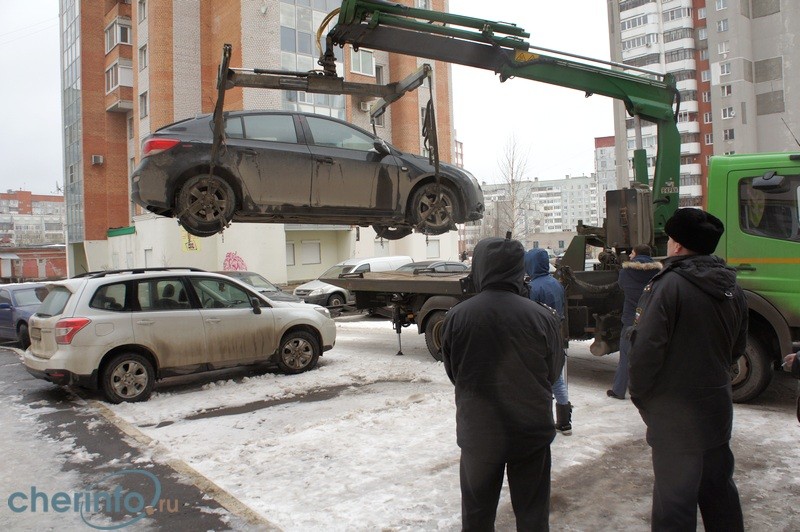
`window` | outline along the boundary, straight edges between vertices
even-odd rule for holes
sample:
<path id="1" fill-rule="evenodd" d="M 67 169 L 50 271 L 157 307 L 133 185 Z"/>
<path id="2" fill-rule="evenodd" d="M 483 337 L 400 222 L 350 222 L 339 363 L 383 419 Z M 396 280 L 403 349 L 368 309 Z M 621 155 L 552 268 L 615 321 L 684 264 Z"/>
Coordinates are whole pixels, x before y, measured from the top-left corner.
<path id="1" fill-rule="evenodd" d="M 698 28 L 698 39 L 701 40 L 707 40 L 707 28 L 705 27 L 700 27 L 702 28 Z"/>
<path id="2" fill-rule="evenodd" d="M 109 69 L 105 71 L 105 92 L 108 93 L 119 86 L 119 67 L 118 63 L 114 63 Z"/>
<path id="3" fill-rule="evenodd" d="M 707 48 L 705 49 L 700 50 L 700 59 L 703 60 L 708 60 L 709 58 L 709 53 Z"/>
<path id="4" fill-rule="evenodd" d="M 756 177 L 741 180 L 739 184 L 739 221 L 741 229 L 746 233 L 758 236 L 796 241 L 800 241 L 800 233 L 798 229 L 798 203 L 800 199 L 800 176 L 788 175 L 783 177 L 787 185 L 779 191 L 766 192 L 752 188 L 752 184 Z"/>
<path id="5" fill-rule="evenodd" d="M 643 46 L 654 44 L 658 42 L 658 34 L 654 33 L 642 35 L 629 39 L 622 41 L 622 47 L 623 51 L 624 51 Z"/>
<path id="6" fill-rule="evenodd" d="M 147 17 L 147 0 L 139 0 L 137 6 L 138 22 L 140 23 L 144 21 Z"/>
<path id="7" fill-rule="evenodd" d="M 430 259 L 439 258 L 440 256 L 440 241 L 437 239 L 428 239 L 426 246 L 426 258 Z"/>
<path id="8" fill-rule="evenodd" d="M 702 8 L 698 8 L 698 19 L 701 20 L 706 19 L 706 8 L 704 7 L 700 7 Z"/>
<path id="9" fill-rule="evenodd" d="M 292 115 L 248 115 L 243 117 L 244 127 L 244 133 L 248 139 L 267 141 L 293 143 L 297 143 L 297 136 Z M 230 130 L 234 131 L 234 124 L 239 121 L 235 120 L 229 120 L 226 126 L 226 132 Z"/>
<path id="10" fill-rule="evenodd" d="M 703 70 L 701 73 L 701 81 L 706 82 L 710 81 L 711 77 L 710 70 Z"/>
<path id="11" fill-rule="evenodd" d="M 147 91 L 146 91 L 139 95 L 139 109 L 140 113 L 139 114 L 140 118 L 145 118 L 148 114 L 149 110 L 148 109 L 148 95 Z"/>
<path id="12" fill-rule="evenodd" d="M 702 94 L 702 101 L 706 103 L 710 102 L 711 100 L 711 92 L 709 91 L 703 91 Z"/>
<path id="13" fill-rule="evenodd" d="M 730 49 L 730 45 L 729 41 L 723 41 L 718 43 L 718 52 L 720 55 L 729 53 Z"/>
<path id="14" fill-rule="evenodd" d="M 705 145 L 713 145 L 713 134 L 709 133 L 708 133 L 704 135 L 704 139 Z"/>
<path id="15" fill-rule="evenodd" d="M 721 109 L 721 114 L 723 119 L 727 119 L 735 117 L 735 112 L 733 107 L 726 107 Z"/>
<path id="16" fill-rule="evenodd" d="M 301 244 L 301 264 L 321 264 L 320 241 L 303 241 Z"/>
<path id="17" fill-rule="evenodd" d="M 733 140 L 734 140 L 735 135 L 734 134 L 734 129 L 724 129 L 723 134 L 724 132 L 724 140 L 728 141 Z"/>
<path id="18" fill-rule="evenodd" d="M 722 97 L 731 96 L 732 92 L 732 86 L 730 85 L 721 85 L 720 87 Z"/>
<path id="19" fill-rule="evenodd" d="M 421 9 L 431 10 L 431 0 L 415 0 L 415 7 Z"/>
<path id="20" fill-rule="evenodd" d="M 715 6 L 717 11 L 727 8 L 727 0 L 715 0 Z"/>
<path id="21" fill-rule="evenodd" d="M 648 16 L 646 14 L 633 17 L 628 19 L 622 20 L 620 24 L 621 28 L 621 31 L 623 31 L 647 24 L 648 20 Z"/>
<path id="22" fill-rule="evenodd" d="M 683 8 L 678 8 L 669 10 L 663 12 L 662 17 L 662 21 L 666 22 L 683 18 L 692 17 L 692 8 L 681 7 Z"/>
<path id="23" fill-rule="evenodd" d="M 684 60 L 693 59 L 694 50 L 689 48 L 681 48 L 666 52 L 664 56 L 664 59 L 666 63 L 674 62 Z"/>
<path id="24" fill-rule="evenodd" d="M 375 76 L 375 67 L 374 63 L 373 52 L 361 49 L 357 52 L 351 49 L 351 72 L 371 76 Z"/>
<path id="25" fill-rule="evenodd" d="M 728 20 L 726 19 L 722 19 L 717 22 L 717 31 L 719 32 L 723 32 L 728 31 Z"/>
<path id="26" fill-rule="evenodd" d="M 126 19 L 117 19 L 105 28 L 105 38 L 106 54 L 119 44 L 131 44 L 131 34 L 130 21 Z"/>
<path id="27" fill-rule="evenodd" d="M 295 247 L 293 242 L 286 242 L 286 266 L 295 266 Z"/>
<path id="28" fill-rule="evenodd" d="M 712 122 L 712 113 L 708 112 L 706 112 L 705 114 L 704 112 L 703 119 L 704 123 L 707 124 Z"/>
<path id="29" fill-rule="evenodd" d="M 383 85 L 387 82 L 385 80 L 384 67 L 381 65 L 375 65 L 375 83 L 378 85 Z M 381 127 L 385 125 L 385 112 L 374 119 L 374 125 Z"/>
<path id="30" fill-rule="evenodd" d="M 731 72 L 731 66 L 730 62 L 720 63 L 720 74 L 723 75 L 729 75 Z"/>
<path id="31" fill-rule="evenodd" d="M 126 301 L 127 283 L 116 283 L 102 286 L 96 291 L 89 304 L 91 308 L 106 310 L 114 310 L 118 311 L 123 310 Z"/>
<path id="32" fill-rule="evenodd" d="M 373 147 L 374 143 L 373 138 L 350 126 L 322 118 L 308 116 L 306 119 L 313 138 L 313 144 L 320 146 L 325 146 L 363 151 L 370 151 Z"/>
<path id="33" fill-rule="evenodd" d="M 148 66 L 148 61 L 147 46 L 146 44 L 139 48 L 138 52 L 138 56 L 139 70 L 140 71 L 144 69 Z"/>
<path id="34" fill-rule="evenodd" d="M 133 118 L 132 116 L 128 116 L 127 121 L 127 127 L 128 139 L 133 139 L 134 137 L 134 123 Z"/>
<path id="35" fill-rule="evenodd" d="M 196 278 L 192 278 L 191 283 L 200 299 L 203 308 L 213 308 L 217 309 L 232 308 L 247 308 L 251 306 L 250 299 L 250 295 L 243 289 L 231 282 L 216 279 Z M 166 302 L 163 295 L 159 302 Z M 167 301 L 171 300 L 174 296 L 168 296 Z M 171 290 L 168 293 L 175 291 Z"/>

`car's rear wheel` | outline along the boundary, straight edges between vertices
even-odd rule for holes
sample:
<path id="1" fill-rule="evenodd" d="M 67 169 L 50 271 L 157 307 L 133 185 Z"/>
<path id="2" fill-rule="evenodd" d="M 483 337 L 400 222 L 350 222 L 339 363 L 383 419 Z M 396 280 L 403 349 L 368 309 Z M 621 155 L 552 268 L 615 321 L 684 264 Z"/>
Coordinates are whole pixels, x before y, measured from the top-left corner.
<path id="1" fill-rule="evenodd" d="M 426 345 L 431 355 L 435 360 L 440 361 L 442 360 L 441 348 L 441 340 L 443 324 L 446 315 L 446 311 L 435 311 L 428 317 L 425 328 L 425 339 Z"/>
<path id="2" fill-rule="evenodd" d="M 137 353 L 128 352 L 115 355 L 104 367 L 101 378 L 101 388 L 108 401 L 115 404 L 123 402 L 137 402 L 147 400 L 151 395 L 154 385 L 155 378 L 153 366 L 147 358 Z"/>
<path id="3" fill-rule="evenodd" d="M 455 221 L 457 214 L 456 194 L 449 186 L 432 182 L 422 186 L 414 193 L 411 205 L 412 210 L 411 214 L 413 222 L 418 231 L 434 235 L 442 234 L 455 227 Z"/>
<path id="4" fill-rule="evenodd" d="M 405 237 L 412 233 L 412 228 L 406 226 L 394 227 L 390 227 L 383 225 L 376 225 L 378 224 L 372 226 L 376 233 L 377 237 L 387 240 L 397 240 Z"/>
<path id="5" fill-rule="evenodd" d="M 320 353 L 320 348 L 317 339 L 310 333 L 306 331 L 298 330 L 287 333 L 283 338 L 280 345 L 277 362 L 280 371 L 286 374 L 295 374 L 307 371 L 314 368 L 317 364 Z"/>
<path id="6" fill-rule="evenodd" d="M 176 204 L 176 210 L 177 216 L 186 231 L 196 236 L 203 237 L 210 236 L 223 230 L 232 221 L 236 206 L 236 198 L 232 187 L 223 179 L 217 176 L 198 175 L 191 178 L 184 184 L 179 193 Z"/>
<path id="7" fill-rule="evenodd" d="M 17 334 L 18 342 L 23 350 L 27 349 L 30 345 L 31 341 L 30 341 L 28 325 L 25 323 L 20 323 Z"/>

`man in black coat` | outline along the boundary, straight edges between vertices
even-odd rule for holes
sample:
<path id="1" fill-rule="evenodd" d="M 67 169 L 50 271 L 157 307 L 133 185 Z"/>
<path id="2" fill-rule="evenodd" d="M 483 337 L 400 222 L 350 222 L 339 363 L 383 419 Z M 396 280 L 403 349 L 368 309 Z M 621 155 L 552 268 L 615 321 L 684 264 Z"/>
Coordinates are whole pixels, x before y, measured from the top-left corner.
<path id="1" fill-rule="evenodd" d="M 454 384 L 457 413 L 457 442 L 461 450 L 460 474 L 462 498 L 462 530 L 492 530 L 504 474 L 507 470 L 510 493 L 518 530 L 547 530 L 549 525 L 550 472 L 551 467 L 550 444 L 555 436 L 552 408 L 552 385 L 560 374 L 564 361 L 559 318 L 552 310 L 523 296 L 524 267 L 523 263 L 524 249 L 519 241 L 488 237 L 477 244 L 474 251 L 471 274 L 477 294 L 449 311 L 443 325 L 442 340 L 442 356 L 447 374 Z"/>
<path id="2" fill-rule="evenodd" d="M 744 526 L 737 488 L 733 480 L 734 458 L 729 445 L 733 414 L 729 367 L 745 352 L 748 316 L 745 296 L 736 282 L 736 272 L 712 254 L 724 230 L 722 221 L 700 209 L 678 209 L 664 227 L 669 238 L 667 258 L 662 269 L 645 288 L 639 303 L 631 336 L 629 387 L 631 397 L 647 427 L 647 440 L 652 449 L 654 484 L 651 526 L 653 530 L 695 530 L 698 504 L 706 530 L 742 531 Z"/>

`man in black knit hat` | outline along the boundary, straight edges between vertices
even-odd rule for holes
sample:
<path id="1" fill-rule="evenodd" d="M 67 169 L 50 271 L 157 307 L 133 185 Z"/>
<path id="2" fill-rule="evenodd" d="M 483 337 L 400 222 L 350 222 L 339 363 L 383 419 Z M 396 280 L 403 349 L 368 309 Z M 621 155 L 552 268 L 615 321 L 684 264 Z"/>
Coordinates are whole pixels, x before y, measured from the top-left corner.
<path id="1" fill-rule="evenodd" d="M 729 367 L 745 352 L 747 325 L 747 305 L 743 292 L 736 282 L 736 272 L 713 253 L 724 231 L 723 222 L 701 209 L 678 209 L 664 226 L 669 239 L 664 267 L 644 289 L 631 333 L 629 388 L 631 397 L 647 427 L 647 440 L 652 449 L 654 482 L 651 526 L 653 530 L 695 530 L 698 505 L 706 530 L 742 531 L 744 526 L 737 488 L 733 480 L 734 459 L 730 446 L 733 412 Z"/>

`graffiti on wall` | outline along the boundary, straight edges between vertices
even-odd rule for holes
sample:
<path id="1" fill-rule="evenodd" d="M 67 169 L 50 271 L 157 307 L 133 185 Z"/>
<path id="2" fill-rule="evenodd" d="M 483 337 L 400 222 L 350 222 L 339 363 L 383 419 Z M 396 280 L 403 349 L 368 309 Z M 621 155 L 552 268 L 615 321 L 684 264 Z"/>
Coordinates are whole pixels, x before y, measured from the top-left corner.
<path id="1" fill-rule="evenodd" d="M 246 271 L 247 267 L 245 261 L 235 252 L 227 252 L 223 264 L 223 270 L 228 271 Z"/>

